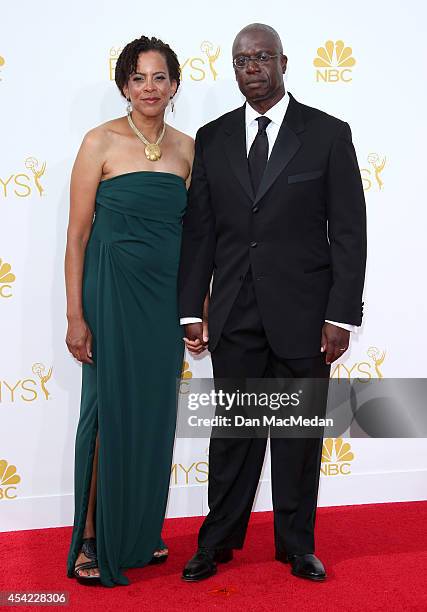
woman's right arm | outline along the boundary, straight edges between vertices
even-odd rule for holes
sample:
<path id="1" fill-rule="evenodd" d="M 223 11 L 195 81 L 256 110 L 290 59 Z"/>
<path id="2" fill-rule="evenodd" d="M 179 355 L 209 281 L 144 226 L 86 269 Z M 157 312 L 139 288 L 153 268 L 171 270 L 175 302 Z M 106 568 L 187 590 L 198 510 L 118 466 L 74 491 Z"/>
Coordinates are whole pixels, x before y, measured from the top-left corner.
<path id="1" fill-rule="evenodd" d="M 68 348 L 75 358 L 84 363 L 93 363 L 92 356 L 92 334 L 84 318 L 82 302 L 82 290 L 83 270 L 86 246 L 90 235 L 94 212 L 96 191 L 102 175 L 105 153 L 105 138 L 102 128 L 96 128 L 85 136 L 76 158 L 71 175 L 69 223 L 67 233 L 67 241 L 65 257 L 65 276 L 68 326 L 66 340 Z"/>

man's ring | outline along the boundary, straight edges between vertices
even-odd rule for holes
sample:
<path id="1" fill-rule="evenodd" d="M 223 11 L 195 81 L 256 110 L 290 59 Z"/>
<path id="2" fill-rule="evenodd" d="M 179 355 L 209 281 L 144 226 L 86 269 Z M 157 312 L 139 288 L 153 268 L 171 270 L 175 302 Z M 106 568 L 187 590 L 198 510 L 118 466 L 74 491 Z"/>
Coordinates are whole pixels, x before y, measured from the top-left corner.
<path id="1" fill-rule="evenodd" d="M 344 351 L 347 349 L 345 348 L 339 348 L 340 351 Z"/>

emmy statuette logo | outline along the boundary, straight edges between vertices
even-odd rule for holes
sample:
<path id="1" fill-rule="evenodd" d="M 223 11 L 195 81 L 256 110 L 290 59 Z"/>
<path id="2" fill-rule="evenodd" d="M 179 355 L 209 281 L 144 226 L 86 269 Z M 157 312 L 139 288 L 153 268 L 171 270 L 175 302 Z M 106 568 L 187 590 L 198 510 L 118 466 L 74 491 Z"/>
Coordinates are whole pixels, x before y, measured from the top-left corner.
<path id="1" fill-rule="evenodd" d="M 1 74 L 3 66 L 4 66 L 5 62 L 5 61 L 4 57 L 0 55 L 0 82 L 2 79 Z"/>
<path id="2" fill-rule="evenodd" d="M 351 463 L 354 459 L 354 455 L 350 443 L 346 442 L 341 438 L 328 438 L 323 441 L 321 464 L 321 473 L 326 476 L 347 475 L 351 473 Z"/>
<path id="3" fill-rule="evenodd" d="M 381 350 L 376 347 L 372 346 L 367 350 L 367 354 L 373 362 L 374 368 L 376 374 L 378 379 L 382 379 L 383 377 L 382 371 L 380 369 L 385 359 L 386 352 Z"/>
<path id="4" fill-rule="evenodd" d="M 188 57 L 180 67 L 181 77 L 183 81 L 188 77 L 193 81 L 202 81 L 208 78 L 217 81 L 218 73 L 215 67 L 215 62 L 217 61 L 221 51 L 221 47 L 215 45 L 209 41 L 205 40 L 200 44 L 200 50 L 204 56 L 198 56 Z"/>
<path id="5" fill-rule="evenodd" d="M 1 458 L 0 463 L 0 501 L 5 500 L 9 500 L 17 498 L 16 492 L 17 488 L 16 485 L 20 483 L 21 477 L 17 473 L 17 469 L 15 465 L 8 464 L 7 460 Z"/>
<path id="6" fill-rule="evenodd" d="M 40 385 L 44 395 L 45 399 L 48 400 L 50 396 L 50 393 L 46 387 L 46 383 L 50 380 L 52 373 L 52 365 L 46 374 L 45 373 L 46 367 L 41 363 L 35 363 L 32 367 L 32 371 L 40 380 Z"/>
<path id="7" fill-rule="evenodd" d="M 37 189 L 40 196 L 44 193 L 44 189 L 41 184 L 39 179 L 44 175 L 46 168 L 46 162 L 43 162 L 39 168 L 39 161 L 34 157 L 28 157 L 25 161 L 25 167 L 31 171 L 33 175 L 35 185 Z"/>
<path id="8" fill-rule="evenodd" d="M 19 198 L 23 198 L 31 196 L 34 192 L 40 196 L 44 195 L 45 190 L 40 180 L 44 176 L 46 169 L 46 161 L 41 163 L 34 156 L 26 157 L 24 164 L 26 171 L 14 173 L 6 175 L 0 175 L 0 199 L 15 196 Z"/>
<path id="9" fill-rule="evenodd" d="M 386 157 L 380 156 L 377 152 L 372 152 L 367 156 L 367 160 L 370 167 L 366 168 L 361 168 L 361 173 L 364 192 L 372 190 L 383 191 L 384 183 L 382 176 L 381 176 L 386 164 Z"/>
<path id="10" fill-rule="evenodd" d="M 355 378 L 361 381 L 375 378 L 382 379 L 383 377 L 382 366 L 384 362 L 386 354 L 386 350 L 381 350 L 375 346 L 372 346 L 367 349 L 366 354 L 370 361 L 362 361 L 351 364 L 339 363 L 335 366 L 331 372 L 331 377 L 340 380 L 349 380 Z"/>
<path id="11" fill-rule="evenodd" d="M 14 283 L 16 279 L 15 275 L 11 271 L 11 265 L 0 258 L 0 298 L 8 298 L 12 297 L 12 283 Z"/>
<path id="12" fill-rule="evenodd" d="M 14 382 L 10 380 L 4 380 L 0 379 L 0 403 L 6 404 L 7 403 L 14 404 L 21 400 L 28 403 L 36 401 L 42 398 L 46 400 L 51 400 L 51 394 L 47 387 L 47 384 L 51 378 L 53 369 L 52 365 L 48 370 L 43 363 L 38 362 L 33 364 L 32 369 L 32 373 L 36 376 L 33 378 L 20 378 Z"/>
<path id="13" fill-rule="evenodd" d="M 317 69 L 315 73 L 317 82 L 323 81 L 328 83 L 347 82 L 352 81 L 352 69 L 355 65 L 356 61 L 352 54 L 352 48 L 348 46 L 341 40 L 335 41 L 329 40 L 325 42 L 324 46 L 317 49 L 317 55 L 313 61 L 313 64 Z"/>
<path id="14" fill-rule="evenodd" d="M 205 53 L 209 63 L 209 67 L 213 78 L 216 81 L 218 74 L 214 66 L 214 65 L 218 58 L 220 54 L 220 47 L 218 46 L 214 52 L 214 45 L 208 41 L 204 41 L 201 45 L 201 51 Z"/>

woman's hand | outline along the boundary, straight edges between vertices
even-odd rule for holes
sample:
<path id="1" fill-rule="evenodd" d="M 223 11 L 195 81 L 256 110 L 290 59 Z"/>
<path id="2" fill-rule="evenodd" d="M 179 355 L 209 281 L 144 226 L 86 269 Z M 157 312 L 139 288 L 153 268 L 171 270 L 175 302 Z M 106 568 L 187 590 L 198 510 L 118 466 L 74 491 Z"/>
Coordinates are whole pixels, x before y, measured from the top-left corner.
<path id="1" fill-rule="evenodd" d="M 207 347 L 209 338 L 208 323 L 208 317 L 209 301 L 210 297 L 208 292 L 204 301 L 202 323 L 185 324 L 185 330 L 186 336 L 183 338 L 187 349 L 194 356 L 198 355 L 204 351 Z"/>
<path id="2" fill-rule="evenodd" d="M 186 347 L 190 353 L 194 356 L 198 355 L 204 351 L 207 346 L 207 337 L 206 339 L 203 337 L 204 333 L 203 324 L 198 322 L 194 323 L 184 325 L 186 335 L 183 339 L 185 343 Z"/>
<path id="3" fill-rule="evenodd" d="M 87 324 L 83 318 L 76 319 L 69 319 L 68 324 L 68 328 L 66 336 L 66 344 L 71 354 L 79 361 L 83 363 L 93 364 L 92 355 L 92 334 Z"/>

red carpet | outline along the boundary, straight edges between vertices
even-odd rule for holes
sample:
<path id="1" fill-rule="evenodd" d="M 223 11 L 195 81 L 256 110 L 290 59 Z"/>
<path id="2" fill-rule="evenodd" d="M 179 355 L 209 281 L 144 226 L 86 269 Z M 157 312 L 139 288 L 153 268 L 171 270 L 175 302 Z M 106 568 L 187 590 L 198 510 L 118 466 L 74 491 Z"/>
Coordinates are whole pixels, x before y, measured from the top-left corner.
<path id="1" fill-rule="evenodd" d="M 325 508 L 320 508 L 317 517 L 317 553 L 324 563 L 329 577 L 324 583 L 316 583 L 292 577 L 289 567 L 273 560 L 273 534 L 271 513 L 253 513 L 244 550 L 235 552 L 235 559 L 227 565 L 220 565 L 217 576 L 199 583 L 185 583 L 180 578 L 182 567 L 187 559 L 193 554 L 201 518 L 168 519 L 163 533 L 170 550 L 170 558 L 164 565 L 128 570 L 131 586 L 108 589 L 100 586 L 85 587 L 64 575 L 71 528 L 60 528 L 4 533 L 0 534 L 1 565 L 0 590 L 30 591 L 35 590 L 69 591 L 70 603 L 61 609 L 91 612 L 95 610 L 122 612 L 136 610 L 165 611 L 184 610 L 194 612 L 199 609 L 254 612 L 278 610 L 295 611 L 349 612 L 374 611 L 427 611 L 427 501 Z M 38 608 L 20 605 L 17 610 L 33 610 Z"/>

